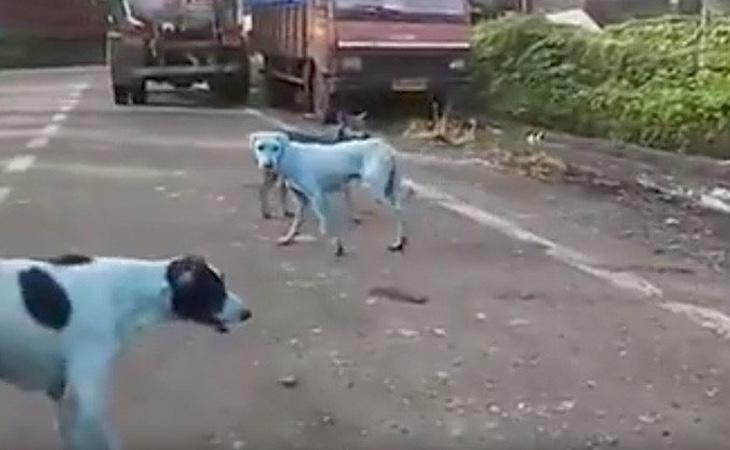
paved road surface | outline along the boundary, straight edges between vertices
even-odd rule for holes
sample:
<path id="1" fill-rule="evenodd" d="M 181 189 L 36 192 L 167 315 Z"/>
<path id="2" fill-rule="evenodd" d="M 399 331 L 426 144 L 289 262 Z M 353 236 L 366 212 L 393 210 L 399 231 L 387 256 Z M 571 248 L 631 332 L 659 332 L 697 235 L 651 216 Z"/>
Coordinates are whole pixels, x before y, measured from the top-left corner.
<path id="1" fill-rule="evenodd" d="M 0 73 L 0 214 L 2 255 L 46 255 L 75 250 L 93 254 L 162 257 L 188 252 L 201 252 L 227 272 L 227 280 L 251 302 L 255 318 L 243 329 L 227 337 L 185 323 L 165 326 L 142 338 L 121 360 L 115 387 L 115 413 L 128 449 L 524 449 L 619 448 L 726 449 L 730 438 L 730 394 L 726 283 L 698 266 L 692 276 L 647 269 L 676 263 L 635 243 L 603 232 L 607 224 L 595 218 L 621 213 L 621 206 L 563 187 L 548 187 L 478 167 L 413 156 L 406 159 L 407 173 L 416 193 L 407 210 L 412 246 L 405 255 L 390 255 L 384 250 L 392 234 L 392 221 L 365 199 L 357 199 L 366 223 L 347 233 L 348 257 L 336 262 L 321 242 L 307 241 L 283 250 L 272 243 L 287 225 L 282 221 L 265 222 L 259 219 L 255 188 L 258 178 L 244 144 L 247 133 L 270 125 L 275 116 L 258 110 L 217 108 L 206 103 L 204 94 L 152 94 L 152 106 L 120 108 L 111 105 L 106 73 L 101 69 Z M 42 396 L 24 394 L 4 385 L 0 387 L 0 449 L 57 449 L 52 405 Z M 369 288 L 389 285 L 430 297 L 426 306 L 367 299 Z M 278 379 L 297 376 L 298 386 L 287 390 Z"/>

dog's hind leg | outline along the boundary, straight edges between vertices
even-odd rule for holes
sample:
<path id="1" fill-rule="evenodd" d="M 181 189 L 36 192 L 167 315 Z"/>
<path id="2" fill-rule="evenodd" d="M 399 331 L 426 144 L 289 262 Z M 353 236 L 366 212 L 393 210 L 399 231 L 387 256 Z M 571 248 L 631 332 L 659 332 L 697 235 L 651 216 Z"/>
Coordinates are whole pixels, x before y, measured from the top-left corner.
<path id="1" fill-rule="evenodd" d="M 377 202 L 387 206 L 394 214 L 396 221 L 396 236 L 394 241 L 388 246 L 388 250 L 392 252 L 403 252 L 408 242 L 406 235 L 406 225 L 401 202 L 401 180 L 394 157 L 392 158 L 387 169 L 387 177 L 375 176 L 370 179 L 369 186 L 371 192 Z"/>
<path id="2" fill-rule="evenodd" d="M 307 203 L 307 198 L 304 194 L 292 189 L 293 194 L 294 193 L 297 200 L 297 207 L 294 214 L 294 218 L 288 231 L 287 234 L 281 237 L 277 241 L 277 245 L 284 246 L 291 244 L 291 243 L 298 234 L 304 219 L 304 209 Z"/>
<path id="3" fill-rule="evenodd" d="M 408 239 L 406 235 L 406 224 L 402 209 L 402 205 L 396 194 L 385 199 L 383 203 L 391 209 L 396 219 L 396 236 L 394 241 L 387 247 L 390 252 L 404 252 L 408 242 Z"/>

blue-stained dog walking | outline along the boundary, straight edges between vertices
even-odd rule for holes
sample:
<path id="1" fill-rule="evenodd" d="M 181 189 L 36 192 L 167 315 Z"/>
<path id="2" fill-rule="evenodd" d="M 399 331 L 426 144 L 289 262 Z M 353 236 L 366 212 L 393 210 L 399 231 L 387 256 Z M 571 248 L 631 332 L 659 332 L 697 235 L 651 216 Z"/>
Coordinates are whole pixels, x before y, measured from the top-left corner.
<path id="1" fill-rule="evenodd" d="M 341 256 L 344 252 L 342 241 L 333 228 L 328 195 L 338 191 L 351 182 L 359 182 L 367 189 L 376 202 L 386 206 L 393 212 L 397 221 L 396 237 L 388 247 L 391 251 L 403 251 L 407 243 L 405 224 L 401 203 L 401 176 L 397 162 L 395 150 L 383 139 L 373 138 L 329 144 L 293 142 L 284 132 L 257 132 L 250 135 L 249 142 L 260 170 L 275 172 L 285 178 L 299 201 L 295 217 L 287 234 L 277 241 L 281 246 L 291 243 L 298 233 L 303 222 L 303 208 L 310 206 L 318 219 L 321 234 L 332 237 L 336 255 Z"/>
<path id="2" fill-rule="evenodd" d="M 305 143 L 332 144 L 346 141 L 367 139 L 371 137 L 364 129 L 367 112 L 356 115 L 342 114 L 338 115 L 339 124 L 334 135 L 322 133 L 318 134 L 306 133 L 291 129 L 283 129 L 277 130 L 286 134 L 290 141 Z M 290 212 L 287 206 L 287 199 L 288 187 L 285 179 L 272 170 L 262 170 L 262 182 L 259 194 L 261 214 L 264 219 L 270 219 L 271 215 L 268 203 L 268 194 L 271 188 L 278 183 L 280 205 L 283 217 L 293 217 L 294 213 Z M 360 219 L 355 214 L 350 190 L 347 184 L 342 188 L 346 205 L 353 222 L 360 223 Z"/>
<path id="3" fill-rule="evenodd" d="M 252 314 L 240 298 L 226 288 L 222 274 L 201 257 L 185 256 L 162 260 L 145 260 L 122 258 L 92 258 L 75 254 L 51 259 L 0 259 L 0 379 L 25 390 L 43 392 L 59 406 L 59 429 L 65 450 L 117 450 L 121 448 L 120 442 L 106 416 L 107 408 L 106 401 L 115 359 L 132 337 L 148 326 L 176 320 L 192 321 L 222 332 L 249 319 Z"/>

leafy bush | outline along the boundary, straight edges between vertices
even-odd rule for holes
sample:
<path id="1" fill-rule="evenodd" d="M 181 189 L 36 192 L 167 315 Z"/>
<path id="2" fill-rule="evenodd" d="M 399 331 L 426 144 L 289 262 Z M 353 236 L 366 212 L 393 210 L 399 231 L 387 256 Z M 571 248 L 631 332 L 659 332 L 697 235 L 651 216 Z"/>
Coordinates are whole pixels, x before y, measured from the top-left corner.
<path id="1" fill-rule="evenodd" d="M 706 35 L 703 69 L 699 63 L 700 35 L 698 22 L 693 18 L 671 17 L 631 22 L 608 28 L 604 34 L 591 33 L 569 26 L 551 24 L 537 17 L 520 17 L 484 22 L 475 28 L 473 62 L 479 105 L 491 111 L 509 115 L 520 120 L 582 134 L 609 137 L 665 149 L 710 153 L 718 151 L 712 145 L 721 137 L 726 140 L 730 115 L 730 20 L 715 20 Z M 730 154 L 730 149 L 722 149 L 725 154 Z"/>

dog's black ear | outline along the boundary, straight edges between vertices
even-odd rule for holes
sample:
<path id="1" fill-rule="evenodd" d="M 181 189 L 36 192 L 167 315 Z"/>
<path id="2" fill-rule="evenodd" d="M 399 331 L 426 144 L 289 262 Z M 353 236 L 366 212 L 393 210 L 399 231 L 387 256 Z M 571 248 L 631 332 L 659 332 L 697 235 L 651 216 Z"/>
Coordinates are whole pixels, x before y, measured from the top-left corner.
<path id="1" fill-rule="evenodd" d="M 168 281 L 174 286 L 184 286 L 194 282 L 196 276 L 203 270 L 206 265 L 204 258 L 196 255 L 187 255 L 173 260 L 168 267 Z"/>
<path id="2" fill-rule="evenodd" d="M 219 275 L 209 267 L 204 258 L 194 255 L 189 255 L 173 259 L 169 264 L 166 277 L 171 290 L 171 306 L 173 313 L 182 319 L 208 324 L 215 323 L 215 317 L 223 308 L 227 295 L 224 283 Z"/>

